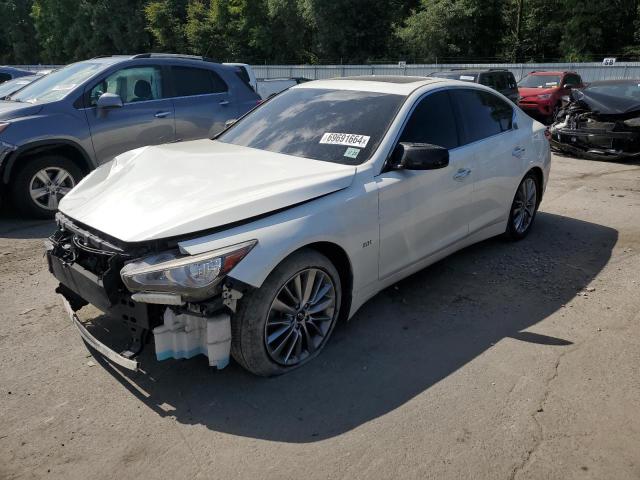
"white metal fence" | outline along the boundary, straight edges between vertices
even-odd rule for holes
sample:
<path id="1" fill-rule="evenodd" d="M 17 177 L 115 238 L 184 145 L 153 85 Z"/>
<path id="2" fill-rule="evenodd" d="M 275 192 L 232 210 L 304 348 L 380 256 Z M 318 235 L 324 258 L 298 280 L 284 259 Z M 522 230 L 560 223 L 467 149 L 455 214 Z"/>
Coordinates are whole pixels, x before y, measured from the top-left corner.
<path id="1" fill-rule="evenodd" d="M 634 78 L 640 78 L 640 62 L 623 62 L 610 66 L 604 66 L 600 63 L 561 63 L 491 64 L 411 64 L 403 66 L 390 64 L 386 65 L 285 65 L 253 65 L 257 78 L 285 78 L 302 77 L 314 80 L 344 76 L 365 75 L 410 75 L 423 76 L 433 72 L 457 68 L 506 68 L 513 72 L 517 81 L 533 70 L 576 71 L 587 82 L 599 80 Z"/>
<path id="2" fill-rule="evenodd" d="M 409 75 L 424 76 L 432 72 L 457 68 L 506 68 L 513 72 L 517 81 L 533 70 L 577 71 L 586 82 L 599 80 L 616 79 L 640 79 L 640 62 L 620 62 L 612 66 L 605 66 L 600 63 L 541 63 L 509 64 L 505 63 L 483 64 L 416 64 L 400 65 L 396 64 L 362 65 L 253 65 L 257 79 L 302 77 L 314 80 L 331 78 L 343 76 L 366 75 Z M 56 65 L 22 65 L 17 67 L 35 71 L 56 68 Z"/>

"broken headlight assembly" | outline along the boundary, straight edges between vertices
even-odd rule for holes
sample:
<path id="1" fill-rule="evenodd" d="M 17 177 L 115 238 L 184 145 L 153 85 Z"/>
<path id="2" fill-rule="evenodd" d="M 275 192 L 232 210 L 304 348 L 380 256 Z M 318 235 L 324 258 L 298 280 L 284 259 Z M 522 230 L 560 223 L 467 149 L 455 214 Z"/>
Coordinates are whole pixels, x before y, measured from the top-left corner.
<path id="1" fill-rule="evenodd" d="M 196 255 L 181 255 L 176 251 L 168 251 L 149 256 L 126 264 L 122 269 L 120 274 L 124 284 L 130 292 L 161 293 L 166 293 L 180 296 L 183 301 L 200 301 L 211 297 L 224 276 L 247 255 L 256 244 L 258 240 L 251 240 L 242 243 Z"/>

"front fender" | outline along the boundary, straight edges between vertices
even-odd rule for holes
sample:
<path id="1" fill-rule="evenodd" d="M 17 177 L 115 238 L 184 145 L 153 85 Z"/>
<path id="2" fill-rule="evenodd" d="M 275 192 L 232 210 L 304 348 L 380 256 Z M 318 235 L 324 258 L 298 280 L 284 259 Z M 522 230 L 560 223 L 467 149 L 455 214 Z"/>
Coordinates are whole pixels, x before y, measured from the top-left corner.
<path id="1" fill-rule="evenodd" d="M 313 200 L 248 224 L 199 238 L 180 242 L 179 247 L 185 253 L 196 254 L 239 243 L 248 240 L 257 239 L 258 243 L 248 255 L 230 272 L 229 276 L 252 286 L 259 288 L 272 270 L 293 252 L 308 245 L 319 242 L 327 242 L 337 245 L 345 251 L 351 264 L 353 277 L 353 290 L 355 291 L 378 280 L 378 247 L 379 231 L 377 217 L 377 190 L 360 185 Z"/>

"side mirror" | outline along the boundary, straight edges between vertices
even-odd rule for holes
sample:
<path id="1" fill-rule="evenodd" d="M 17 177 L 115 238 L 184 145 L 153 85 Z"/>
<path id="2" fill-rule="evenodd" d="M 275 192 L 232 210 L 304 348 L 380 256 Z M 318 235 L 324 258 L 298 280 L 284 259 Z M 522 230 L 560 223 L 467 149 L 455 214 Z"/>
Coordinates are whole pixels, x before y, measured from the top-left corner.
<path id="1" fill-rule="evenodd" d="M 123 103 L 121 98 L 119 95 L 112 93 L 103 93 L 98 99 L 97 103 L 97 107 L 101 109 L 108 109 L 119 108 L 123 107 Z"/>
<path id="2" fill-rule="evenodd" d="M 573 86 L 569 84 L 565 84 L 561 87 L 564 89 L 572 89 L 573 87 Z"/>
<path id="3" fill-rule="evenodd" d="M 397 146 L 393 154 L 394 164 L 393 169 L 420 170 L 432 170 L 446 167 L 449 163 L 449 153 L 447 149 L 436 145 L 421 143 L 400 142 Z"/>

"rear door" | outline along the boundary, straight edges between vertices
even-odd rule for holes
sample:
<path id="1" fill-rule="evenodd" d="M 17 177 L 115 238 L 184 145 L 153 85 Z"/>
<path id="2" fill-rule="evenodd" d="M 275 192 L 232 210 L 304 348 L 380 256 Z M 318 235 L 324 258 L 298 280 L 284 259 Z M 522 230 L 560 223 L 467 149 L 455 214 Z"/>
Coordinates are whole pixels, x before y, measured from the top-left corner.
<path id="1" fill-rule="evenodd" d="M 515 128 L 513 106 L 502 98 L 490 92 L 477 89 L 452 89 L 452 96 L 461 128 L 461 143 L 473 149 L 473 194 L 469 212 L 470 216 L 469 233 L 471 234 L 505 220 L 522 171 L 522 159 L 528 152 L 527 137 L 522 135 Z"/>
<path id="2" fill-rule="evenodd" d="M 225 128 L 225 122 L 237 117 L 237 106 L 234 101 L 227 83 L 214 71 L 210 69 L 191 66 L 171 66 L 173 89 L 173 104 L 175 109 L 176 129 L 176 140 L 185 140 L 205 138 L 210 138 Z"/>
<path id="3" fill-rule="evenodd" d="M 143 146 L 170 142 L 175 139 L 173 102 L 167 97 L 163 71 L 160 66 L 146 65 L 124 68 L 106 76 L 87 89 L 85 99 L 87 120 L 89 124 L 95 153 L 99 163 L 106 161 L 123 152 Z M 106 92 L 118 94 L 123 102 L 123 107 L 104 110 L 96 107 L 97 99 Z"/>
<path id="4" fill-rule="evenodd" d="M 455 243 L 468 234 L 469 213 L 472 191 L 471 163 L 473 159 L 472 148 L 459 145 L 458 130 L 448 91 L 442 90 L 428 94 L 419 101 L 410 116 L 398 141 L 434 144 L 449 149 L 449 165 L 441 169 L 424 171 L 392 170 L 381 173 L 376 179 L 379 191 L 380 243 L 380 278 L 385 278 Z"/>

